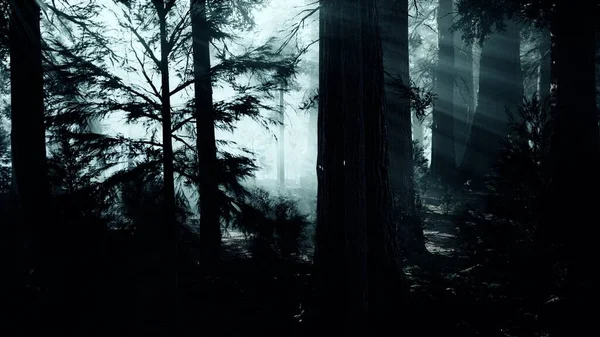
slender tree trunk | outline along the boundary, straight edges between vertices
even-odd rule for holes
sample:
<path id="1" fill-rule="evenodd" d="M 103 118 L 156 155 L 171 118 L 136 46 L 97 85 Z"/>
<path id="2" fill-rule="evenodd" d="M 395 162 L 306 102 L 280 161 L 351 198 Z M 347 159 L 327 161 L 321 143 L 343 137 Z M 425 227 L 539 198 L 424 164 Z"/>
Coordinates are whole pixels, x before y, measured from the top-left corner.
<path id="1" fill-rule="evenodd" d="M 40 23 L 40 9 L 35 0 L 11 0 L 9 43 L 10 50 L 11 108 L 12 189 L 15 201 L 12 211 L 14 221 L 11 225 L 11 251 L 11 256 L 17 255 L 17 261 L 23 263 L 22 238 L 19 234 L 26 231 L 30 233 L 33 266 L 29 265 L 28 269 L 33 268 L 37 276 L 44 280 L 51 289 L 58 282 L 52 282 L 51 278 L 55 279 L 59 271 L 53 269 L 51 264 L 56 254 L 54 228 L 48 219 L 52 218 L 50 211 L 50 192 L 47 174 L 45 129 L 44 123 L 43 80 Z M 18 275 L 25 270 L 20 265 L 9 278 L 16 275 L 15 291 L 18 294 L 22 287 L 25 274 Z M 8 266 L 12 266 L 16 261 L 12 260 Z"/>
<path id="2" fill-rule="evenodd" d="M 389 177 L 382 59 L 375 2 L 366 0 L 332 0 L 322 2 L 320 12 L 320 45 L 319 146 L 317 166 L 318 186 L 317 219 L 317 245 L 315 255 L 315 265 L 319 288 L 320 332 L 324 334 L 340 334 L 340 326 L 346 335 L 361 336 L 371 335 L 373 329 L 384 329 L 390 306 L 399 304 L 394 294 L 400 287 L 401 272 L 398 263 L 398 250 L 391 218 L 392 203 Z"/>
<path id="3" fill-rule="evenodd" d="M 214 124 L 214 113 L 212 105 L 212 89 L 210 71 L 210 28 L 207 21 L 206 0 L 191 0 L 193 48 L 194 58 L 196 131 L 197 131 L 197 144 L 199 167 L 199 185 L 200 195 L 199 206 L 201 218 L 200 229 L 201 258 L 204 268 L 210 270 L 217 266 L 220 259 L 221 239 L 221 232 L 219 206 L 216 202 L 215 196 L 219 195 L 219 190 L 216 172 L 217 160 L 217 154 Z"/>
<path id="4" fill-rule="evenodd" d="M 454 90 L 455 140 L 455 147 L 457 164 L 461 162 L 466 148 L 469 135 L 471 116 L 474 112 L 473 63 L 473 45 L 462 41 L 462 37 L 460 33 L 455 34 L 455 68 L 456 74 Z"/>
<path id="5" fill-rule="evenodd" d="M 277 155 L 278 162 L 277 166 L 279 191 L 280 195 L 283 195 L 285 191 L 285 141 L 284 142 L 285 132 L 284 95 L 285 85 L 283 82 L 280 89 L 279 106 L 279 114 L 278 119 L 280 123 L 278 130 L 279 132 L 277 140 L 278 150 L 278 157 Z"/>
<path id="6" fill-rule="evenodd" d="M 161 282 L 160 286 L 161 294 L 161 300 L 158 312 L 160 319 L 165 321 L 160 327 L 158 331 L 170 331 L 175 328 L 174 319 L 175 315 L 172 311 L 176 306 L 176 290 L 178 286 L 177 275 L 177 253 L 178 231 L 175 213 L 175 196 L 172 133 L 169 70 L 169 59 L 170 49 L 168 45 L 168 36 L 166 24 L 167 20 L 167 11 L 157 6 L 160 33 L 161 49 L 161 57 L 160 66 L 162 91 L 161 104 L 162 133 L 163 151 L 163 187 L 164 209 L 164 224 L 158 232 L 160 236 L 156 238 L 163 248 L 161 252 Z"/>
<path id="7" fill-rule="evenodd" d="M 435 89 L 436 97 L 433 113 L 431 171 L 433 176 L 445 184 L 452 183 L 456 165 L 456 158 L 454 144 L 454 114 L 453 110 L 454 106 L 453 98 L 455 77 L 454 64 L 454 35 L 450 28 L 452 20 L 453 0 L 439 0 L 438 13 L 438 36 L 439 54 L 436 74 Z"/>
<path id="8" fill-rule="evenodd" d="M 410 101 L 407 94 L 410 87 L 409 72 L 408 33 L 408 0 L 379 0 L 379 11 L 381 19 L 381 34 L 383 50 L 384 77 L 386 100 L 386 113 L 389 132 L 389 139 L 390 177 L 394 202 L 394 220 L 397 224 L 405 250 L 409 253 L 421 252 L 425 251 L 425 242 L 423 232 L 419 222 L 416 217 L 415 202 L 413 152 Z"/>
<path id="9" fill-rule="evenodd" d="M 479 85 L 477 109 L 471 127 L 471 131 L 467 147 L 460 170 L 463 179 L 470 180 L 475 184 L 481 184 L 490 167 L 491 162 L 496 159 L 500 146 L 500 142 L 508 133 L 508 117 L 507 110 L 514 114 L 522 101 L 523 91 L 522 75 L 520 59 L 520 30 L 514 22 L 509 21 L 505 32 L 501 33 L 493 32 L 483 44 L 479 72 Z"/>
<path id="10" fill-rule="evenodd" d="M 170 86 L 169 73 L 169 63 L 168 59 L 169 55 L 168 41 L 168 37 L 166 29 L 166 12 L 159 14 L 160 23 L 161 51 L 161 69 L 162 101 L 161 113 L 162 121 L 163 160 L 164 189 L 165 225 L 163 239 L 167 241 L 171 246 L 175 241 L 176 234 L 175 215 L 175 194 L 174 179 L 173 156 L 173 150 L 171 132 L 172 125 L 171 118 Z"/>

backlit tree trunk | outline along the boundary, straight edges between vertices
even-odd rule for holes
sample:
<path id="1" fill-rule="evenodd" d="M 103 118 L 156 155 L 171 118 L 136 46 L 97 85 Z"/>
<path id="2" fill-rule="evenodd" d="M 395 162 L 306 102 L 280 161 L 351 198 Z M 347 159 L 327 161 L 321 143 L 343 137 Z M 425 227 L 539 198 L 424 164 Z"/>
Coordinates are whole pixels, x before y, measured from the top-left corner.
<path id="1" fill-rule="evenodd" d="M 456 159 L 454 143 L 454 99 L 453 101 L 455 76 L 454 63 L 454 35 L 450 28 L 453 16 L 452 12 L 453 6 L 453 0 L 439 0 L 438 13 L 438 42 L 439 52 L 435 83 L 435 93 L 437 96 L 433 108 L 431 171 L 432 175 L 443 183 L 448 184 L 452 182 L 456 166 Z"/>
<path id="2" fill-rule="evenodd" d="M 471 127 L 469 139 L 460 169 L 463 179 L 470 180 L 480 185 L 489 171 L 490 165 L 496 158 L 501 145 L 500 141 L 508 134 L 508 120 L 507 109 L 514 115 L 522 100 L 523 94 L 523 85 L 520 58 L 520 28 L 513 22 L 509 21 L 505 32 L 494 32 L 485 40 L 482 49 L 479 73 L 479 85 L 477 106 Z"/>
<path id="3" fill-rule="evenodd" d="M 367 0 L 329 0 L 321 2 L 320 17 L 320 46 L 319 144 L 317 165 L 318 187 L 317 218 L 317 245 L 315 255 L 315 265 L 318 283 L 320 321 L 323 335 L 344 333 L 356 336 L 370 336 L 375 329 L 387 327 L 382 323 L 391 323 L 389 305 L 397 305 L 401 278 L 396 240 L 391 218 L 392 207 L 387 146 L 387 131 L 384 107 L 383 66 L 375 3 Z"/>
<path id="4" fill-rule="evenodd" d="M 379 0 L 379 10 L 381 21 L 381 35 L 383 50 L 384 77 L 386 101 L 386 113 L 389 132 L 389 139 L 390 177 L 394 203 L 394 220 L 401 235 L 401 239 L 408 253 L 425 251 L 425 243 L 422 229 L 415 216 L 414 177 L 411 118 L 410 101 L 407 94 L 410 87 L 409 72 L 408 33 L 408 0 Z"/>
<path id="5" fill-rule="evenodd" d="M 473 75 L 473 45 L 463 41 L 459 31 L 455 36 L 455 69 L 456 73 L 454 91 L 454 117 L 455 123 L 454 127 L 455 137 L 455 150 L 457 163 L 460 163 L 464 155 L 468 140 L 471 120 L 474 113 L 474 98 Z"/>
<path id="6" fill-rule="evenodd" d="M 59 271 L 52 268 L 51 262 L 55 261 L 57 248 L 55 232 L 51 221 L 50 188 L 47 176 L 46 149 L 44 118 L 44 103 L 40 24 L 40 9 L 35 0 L 10 0 L 10 30 L 9 34 L 11 97 L 11 133 L 12 179 L 11 192 L 15 201 L 11 210 L 13 222 L 8 224 L 3 221 L 4 226 L 10 225 L 10 251 L 8 256 L 13 257 L 7 266 L 10 274 L 6 279 L 15 281 L 15 293 L 9 294 L 9 299 L 18 294 L 23 284 L 25 272 L 22 265 L 17 265 L 17 269 L 9 269 L 15 263 L 20 264 L 25 262 L 22 255 L 23 239 L 21 235 L 24 231 L 30 235 L 33 265 L 26 266 L 35 270 L 35 275 L 45 282 L 50 288 L 59 283 L 50 280 L 58 275 Z M 12 291 L 7 284 L 7 290 Z"/>
<path id="7" fill-rule="evenodd" d="M 221 239 L 221 233 L 219 207 L 214 197 L 219 194 L 216 175 L 217 155 L 214 118 L 212 90 L 210 70 L 210 51 L 209 46 L 211 38 L 209 25 L 207 21 L 207 12 L 206 0 L 191 0 L 192 29 L 194 61 L 195 91 L 195 104 L 198 158 L 199 164 L 199 189 L 200 193 L 199 208 L 201 218 L 200 227 L 200 241 L 201 261 L 204 267 L 210 269 L 217 265 L 220 259 Z"/>

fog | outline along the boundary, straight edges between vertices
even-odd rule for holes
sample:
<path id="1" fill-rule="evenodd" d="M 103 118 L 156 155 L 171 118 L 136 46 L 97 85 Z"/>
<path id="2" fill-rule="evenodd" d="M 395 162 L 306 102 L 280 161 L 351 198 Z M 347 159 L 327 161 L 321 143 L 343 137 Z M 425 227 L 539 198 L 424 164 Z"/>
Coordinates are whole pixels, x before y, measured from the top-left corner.
<path id="1" fill-rule="evenodd" d="M 314 172 L 316 153 L 308 148 L 309 128 L 309 111 L 301 110 L 300 107 L 314 89 L 306 65 L 317 62 L 318 44 L 312 44 L 303 57 L 299 74 L 295 79 L 295 88 L 284 95 L 285 130 L 284 141 L 286 186 L 299 187 L 301 178 L 306 177 L 316 180 Z M 270 185 L 277 179 L 277 126 L 268 129 L 249 118 L 246 118 L 237 123 L 237 128 L 232 132 L 217 129 L 217 139 L 235 142 L 238 147 L 245 148 L 255 153 L 258 166 L 254 183 Z M 279 38 L 282 42 L 296 23 L 296 19 L 303 9 L 306 1 L 302 0 L 272 1 L 264 8 L 255 13 L 256 27 L 249 31 L 233 31 L 238 38 L 229 46 L 234 52 L 262 45 L 272 38 Z M 144 137 L 148 132 L 142 125 L 125 125 L 122 116 L 115 116 L 101 122 L 105 132 L 121 133 L 133 137 Z M 293 42 L 305 47 L 318 37 L 318 26 L 307 25 L 300 29 Z M 213 87 L 213 96 L 215 101 L 231 98 L 236 94 L 228 85 L 220 84 Z M 144 84 L 144 80 L 139 72 L 126 72 L 115 67 L 115 72 L 128 81 Z M 172 99 L 174 104 L 181 104 L 184 98 L 188 98 L 194 93 L 191 87 Z M 105 16 L 107 22 L 116 27 L 115 12 L 108 7 Z M 130 58 L 131 50 L 122 47 L 116 51 Z M 132 47 L 141 50 L 141 46 L 136 42 L 134 37 L 128 36 Z M 172 90 L 181 80 L 172 75 Z M 278 94 L 273 101 L 266 104 L 278 104 Z M 213 65 L 217 61 L 213 58 Z M 268 110 L 263 114 L 270 114 Z"/>

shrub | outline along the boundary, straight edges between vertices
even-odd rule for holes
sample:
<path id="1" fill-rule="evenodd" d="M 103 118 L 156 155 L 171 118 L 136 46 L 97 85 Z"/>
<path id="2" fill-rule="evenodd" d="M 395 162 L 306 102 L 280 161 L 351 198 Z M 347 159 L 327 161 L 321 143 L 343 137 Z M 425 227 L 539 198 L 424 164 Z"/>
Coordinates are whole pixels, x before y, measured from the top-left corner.
<path id="1" fill-rule="evenodd" d="M 274 197 L 265 190 L 260 188 L 252 190 L 241 207 L 240 215 L 235 223 L 236 227 L 244 233 L 249 240 L 250 250 L 254 258 L 267 260 L 278 259 L 285 260 L 299 258 L 304 251 L 304 247 L 307 236 L 307 229 L 310 224 L 306 215 L 300 212 L 294 199 L 281 196 Z"/>
<path id="2" fill-rule="evenodd" d="M 510 135 L 503 141 L 499 155 L 492 166 L 492 173 L 486 177 L 487 197 L 487 210 L 464 209 L 457 220 L 458 233 L 463 245 L 462 249 L 474 262 L 485 266 L 486 273 L 493 274 L 514 290 L 534 300 L 545 297 L 552 282 L 551 258 L 544 254 L 545 249 L 543 237 L 539 235 L 539 222 L 542 217 L 542 200 L 549 190 L 549 142 L 551 130 L 551 120 L 547 102 L 543 105 L 534 97 L 530 99 L 525 99 L 515 115 L 509 115 Z"/>
<path id="3" fill-rule="evenodd" d="M 488 176 L 487 185 L 489 193 L 489 211 L 502 218 L 523 223 L 535 222 L 540 217 L 542 196 L 548 191 L 549 183 L 549 162 L 548 158 L 551 127 L 551 122 L 548 102 L 541 104 L 535 96 L 529 100 L 525 99 L 523 105 L 518 108 L 516 116 L 509 115 L 509 122 L 510 134 L 502 143 L 502 147 L 498 157 L 492 166 L 493 172 Z"/>

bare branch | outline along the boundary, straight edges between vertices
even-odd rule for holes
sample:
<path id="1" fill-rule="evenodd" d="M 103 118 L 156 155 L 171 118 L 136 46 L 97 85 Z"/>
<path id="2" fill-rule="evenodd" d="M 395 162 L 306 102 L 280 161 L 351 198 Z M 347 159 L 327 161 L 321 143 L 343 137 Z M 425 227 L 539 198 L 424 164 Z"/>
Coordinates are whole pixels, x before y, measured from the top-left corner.
<path id="1" fill-rule="evenodd" d="M 168 50 L 171 51 L 175 44 L 182 34 L 185 28 L 184 24 L 189 16 L 189 9 L 180 19 L 176 25 L 173 29 L 167 43 L 168 43 Z"/>
<path id="2" fill-rule="evenodd" d="M 171 96 L 183 90 L 195 82 L 195 80 L 194 79 L 190 79 L 180 84 L 168 94 Z"/>
<path id="3" fill-rule="evenodd" d="M 145 69 L 145 67 L 144 63 L 139 57 L 132 45 L 132 47 L 133 53 L 141 68 L 141 71 L 146 81 L 151 87 L 153 91 L 153 93 L 161 102 L 162 104 L 162 98 L 159 91 L 158 90 L 150 78 Z"/>
<path id="4" fill-rule="evenodd" d="M 197 150 L 196 148 L 191 145 L 181 137 L 173 133 L 171 136 L 172 136 L 172 138 L 180 142 L 189 149 L 195 153 Z"/>
<path id="5" fill-rule="evenodd" d="M 180 129 L 181 128 L 186 124 L 189 122 L 193 121 L 196 118 L 193 116 L 191 117 L 189 117 L 183 120 L 172 127 L 172 131 L 171 132 L 173 133 Z"/>
<path id="6" fill-rule="evenodd" d="M 125 25 L 126 28 L 130 29 L 131 32 L 136 36 L 137 40 L 141 43 L 144 48 L 146 52 L 155 64 L 157 68 L 161 68 L 161 61 L 157 58 L 147 42 L 138 32 L 132 25 L 130 20 L 130 23 Z"/>

